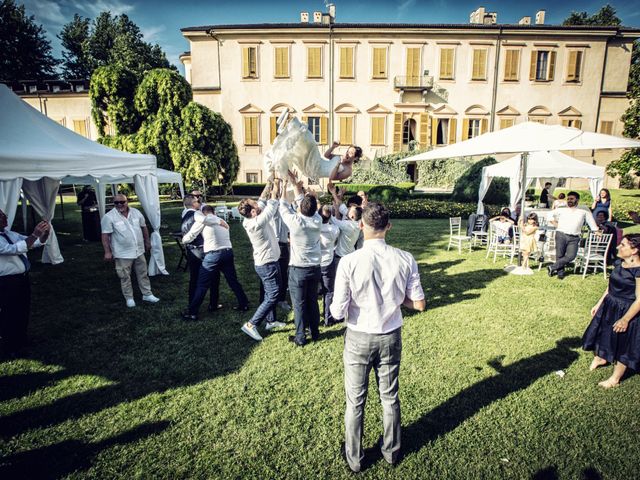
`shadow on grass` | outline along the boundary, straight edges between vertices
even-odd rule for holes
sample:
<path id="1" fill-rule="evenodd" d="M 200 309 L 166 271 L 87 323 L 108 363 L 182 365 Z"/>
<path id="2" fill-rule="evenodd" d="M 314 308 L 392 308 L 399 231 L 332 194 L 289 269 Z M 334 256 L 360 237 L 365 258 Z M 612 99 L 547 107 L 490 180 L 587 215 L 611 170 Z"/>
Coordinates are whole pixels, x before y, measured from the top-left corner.
<path id="1" fill-rule="evenodd" d="M 463 259 L 434 263 L 433 264 L 419 265 L 420 272 L 428 310 L 429 310 L 481 297 L 479 293 L 468 293 L 469 290 L 476 290 L 484 288 L 492 281 L 508 274 L 504 270 L 496 268 L 467 271 L 451 274 L 446 273 L 448 269 L 463 262 Z"/>
<path id="2" fill-rule="evenodd" d="M 531 478 L 533 480 L 559 480 L 560 477 L 555 466 L 551 466 L 540 470 L 534 474 Z M 602 480 L 602 476 L 596 469 L 592 467 L 587 468 L 583 469 L 580 476 L 580 480 Z"/>
<path id="3" fill-rule="evenodd" d="M 405 453 L 417 452 L 427 444 L 452 431 L 466 420 L 472 417 L 483 408 L 513 393 L 528 387 L 537 380 L 557 370 L 563 370 L 570 366 L 578 357 L 578 353 L 571 349 L 580 347 L 580 339 L 576 337 L 559 339 L 555 348 L 516 362 L 503 368 L 500 359 L 492 359 L 487 362 L 490 366 L 497 370 L 498 375 L 479 382 L 467 388 L 437 407 L 403 430 L 403 449 Z"/>
<path id="4" fill-rule="evenodd" d="M 170 424 L 166 421 L 151 423 L 146 423 L 118 435 L 96 443 L 87 443 L 75 440 L 65 441 L 41 448 L 11 455 L 0 460 L 0 477 L 7 479 L 27 479 L 32 480 L 37 479 L 60 478 L 72 473 L 76 473 L 89 469 L 94 459 L 100 452 L 113 446 L 137 442 L 147 437 L 164 431 Z"/>
<path id="5" fill-rule="evenodd" d="M 67 376 L 63 371 L 53 373 L 45 372 L 34 372 L 0 377 L 0 402 L 9 400 L 15 398 L 20 398 L 40 389 L 51 385 Z"/>

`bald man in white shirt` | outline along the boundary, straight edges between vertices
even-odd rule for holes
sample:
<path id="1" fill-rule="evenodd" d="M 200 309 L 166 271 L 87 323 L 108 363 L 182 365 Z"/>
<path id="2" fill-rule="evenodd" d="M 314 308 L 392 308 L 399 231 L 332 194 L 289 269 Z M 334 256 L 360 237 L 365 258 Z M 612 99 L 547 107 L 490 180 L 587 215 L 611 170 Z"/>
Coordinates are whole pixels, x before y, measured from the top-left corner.
<path id="1" fill-rule="evenodd" d="M 345 457 L 350 469 L 359 473 L 364 457 L 362 444 L 365 401 L 367 397 L 369 374 L 372 367 L 375 371 L 383 412 L 383 442 L 381 448 L 384 459 L 392 465 L 399 460 L 401 444 L 400 409 L 398 394 L 399 385 L 398 378 L 402 348 L 401 333 L 402 320 L 401 305 L 423 312 L 425 306 L 424 292 L 421 286 L 417 263 L 411 254 L 385 244 L 385 234 L 391 227 L 388 210 L 382 204 L 371 202 L 364 210 L 361 223 L 364 235 L 364 243 L 362 248 L 342 258 L 338 266 L 333 301 L 330 308 L 333 318 L 346 320 L 345 344 L 343 353 L 346 401 L 345 422 Z"/>

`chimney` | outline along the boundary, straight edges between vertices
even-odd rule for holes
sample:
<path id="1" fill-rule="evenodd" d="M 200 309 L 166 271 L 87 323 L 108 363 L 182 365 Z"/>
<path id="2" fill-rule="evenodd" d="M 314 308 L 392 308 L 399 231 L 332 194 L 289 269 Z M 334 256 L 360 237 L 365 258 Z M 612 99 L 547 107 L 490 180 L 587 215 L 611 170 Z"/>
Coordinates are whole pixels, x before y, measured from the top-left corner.
<path id="1" fill-rule="evenodd" d="M 330 3 L 326 6 L 328 7 L 328 12 L 331 20 L 331 24 L 335 22 L 336 14 L 336 8 L 335 4 L 331 3 Z"/>
<path id="2" fill-rule="evenodd" d="M 520 19 L 518 23 L 520 24 L 518 25 L 531 25 L 531 17 L 529 16 L 525 16 Z"/>
<path id="3" fill-rule="evenodd" d="M 535 24 L 538 25 L 543 25 L 545 21 L 545 10 L 540 10 L 536 13 Z"/>
<path id="4" fill-rule="evenodd" d="M 316 11 L 314 11 L 313 14 L 313 23 L 316 24 L 322 23 L 322 12 Z"/>
<path id="5" fill-rule="evenodd" d="M 309 16 L 308 12 L 301 12 L 300 15 L 300 22 L 303 23 L 309 23 Z"/>

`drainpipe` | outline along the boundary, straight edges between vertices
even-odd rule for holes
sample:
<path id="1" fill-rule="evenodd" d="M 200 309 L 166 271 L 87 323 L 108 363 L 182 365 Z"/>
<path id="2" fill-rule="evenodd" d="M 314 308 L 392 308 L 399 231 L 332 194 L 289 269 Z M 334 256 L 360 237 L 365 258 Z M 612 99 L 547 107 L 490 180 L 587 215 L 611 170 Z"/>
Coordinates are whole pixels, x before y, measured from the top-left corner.
<path id="1" fill-rule="evenodd" d="M 497 39 L 496 48 L 495 62 L 494 73 L 494 78 L 492 96 L 491 114 L 490 123 L 490 132 L 494 132 L 495 122 L 495 114 L 497 98 L 497 94 L 499 71 L 499 63 L 501 47 L 502 35 L 502 27 L 500 27 Z"/>
<path id="2" fill-rule="evenodd" d="M 609 42 L 610 44 L 611 37 L 607 37 L 605 47 L 605 51 L 603 61 L 599 95 L 596 113 L 596 118 L 594 132 L 598 130 L 599 121 L 602 99 L 602 94 L 604 90 L 604 85 L 606 69 L 608 50 Z M 596 166 L 595 155 L 595 150 L 591 150 L 592 164 Z"/>
<path id="3" fill-rule="evenodd" d="M 221 80 L 221 68 L 220 49 L 220 45 L 221 41 L 215 34 L 213 30 L 211 30 L 207 33 L 217 42 L 217 53 L 218 73 L 219 87 L 221 91 L 222 89 Z M 193 74 L 193 63 L 192 65 L 192 76 Z M 193 77 L 192 80 L 193 82 Z"/>

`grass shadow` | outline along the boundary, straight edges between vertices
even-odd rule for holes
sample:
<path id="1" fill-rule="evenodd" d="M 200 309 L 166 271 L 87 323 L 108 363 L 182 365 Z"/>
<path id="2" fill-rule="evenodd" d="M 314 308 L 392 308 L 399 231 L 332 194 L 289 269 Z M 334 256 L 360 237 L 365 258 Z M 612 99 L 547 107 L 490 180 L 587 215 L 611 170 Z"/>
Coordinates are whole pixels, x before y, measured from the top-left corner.
<path id="1" fill-rule="evenodd" d="M 580 339 L 576 337 L 559 339 L 555 348 L 518 361 L 503 368 L 500 359 L 492 359 L 487 363 L 498 371 L 497 375 L 479 382 L 463 390 L 443 403 L 403 430 L 403 449 L 405 453 L 417 452 L 429 443 L 455 429 L 466 420 L 472 417 L 483 408 L 513 393 L 528 387 L 537 380 L 555 371 L 567 369 L 580 355 L 572 349 L 580 347 Z"/>
<path id="2" fill-rule="evenodd" d="M 32 480 L 39 479 L 60 478 L 72 473 L 76 473 L 87 470 L 91 467 L 94 458 L 102 451 L 116 445 L 122 445 L 137 442 L 145 438 L 163 431 L 171 424 L 167 421 L 147 423 L 138 426 L 121 434 L 96 443 L 87 443 L 75 440 L 65 441 L 41 448 L 18 453 L 4 458 L 0 462 L 0 477 L 13 480 L 24 479 Z"/>

